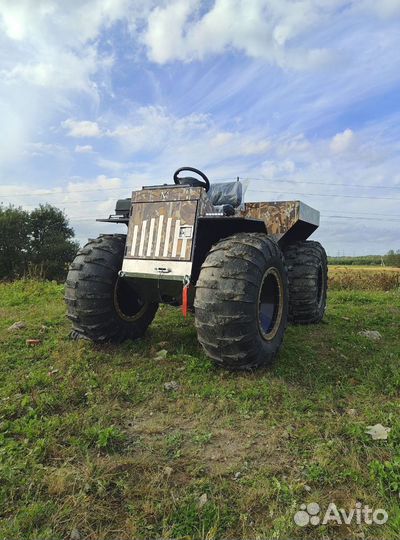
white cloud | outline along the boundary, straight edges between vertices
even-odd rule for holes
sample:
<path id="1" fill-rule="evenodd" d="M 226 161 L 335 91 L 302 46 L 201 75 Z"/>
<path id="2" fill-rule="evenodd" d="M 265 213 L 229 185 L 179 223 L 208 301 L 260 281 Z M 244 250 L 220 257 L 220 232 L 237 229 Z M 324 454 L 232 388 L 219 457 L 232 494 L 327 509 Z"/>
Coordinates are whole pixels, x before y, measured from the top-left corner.
<path id="1" fill-rule="evenodd" d="M 59 155 L 65 154 L 65 149 L 61 146 L 56 144 L 52 144 L 40 142 L 33 143 L 29 143 L 26 145 L 26 149 L 24 153 L 26 155 L 34 156 Z"/>
<path id="2" fill-rule="evenodd" d="M 7 47 L 11 54 L 2 60 L 2 77 L 8 82 L 23 81 L 35 86 L 60 89 L 64 91 L 77 90 L 92 93 L 96 90 L 91 77 L 110 61 L 106 56 L 100 55 L 93 40 L 98 37 L 100 31 L 129 14 L 127 0 L 88 0 L 84 2 L 70 2 L 66 4 L 49 0 L 27 0 L 23 2 L 1 2 L 0 7 L 0 27 L 4 32 L 0 44 L 3 48 Z"/>
<path id="3" fill-rule="evenodd" d="M 80 121 L 72 119 L 68 119 L 62 122 L 62 127 L 68 130 L 67 135 L 73 137 L 79 138 L 94 137 L 102 137 L 102 132 L 97 122 L 87 121 L 88 120 Z"/>
<path id="4" fill-rule="evenodd" d="M 131 155 L 139 155 L 143 152 L 165 156 L 169 155 L 171 160 L 214 162 L 219 160 L 223 161 L 230 158 L 265 156 L 271 148 L 271 141 L 261 132 L 256 130 L 245 133 L 238 131 L 221 131 L 211 116 L 203 114 L 190 114 L 182 116 L 175 116 L 165 107 L 147 106 L 134 110 L 123 119 L 113 118 L 107 123 L 106 119 L 102 117 L 102 128 L 98 123 L 89 121 L 80 121 L 69 119 L 61 123 L 68 131 L 68 135 L 76 137 L 106 137 L 114 140 L 125 158 L 122 162 L 100 156 L 96 163 L 105 169 L 118 171 L 126 169 L 132 164 Z"/>
<path id="5" fill-rule="evenodd" d="M 230 142 L 234 136 L 233 133 L 229 132 L 219 132 L 211 139 L 210 144 L 214 146 L 222 146 Z"/>
<path id="6" fill-rule="evenodd" d="M 304 69 L 312 68 L 330 61 L 328 49 L 320 47 L 293 45 L 293 41 L 309 32 L 327 16 L 332 15 L 337 8 L 345 4 L 345 0 L 336 0 L 323 4 L 316 0 L 300 0 L 294 3 L 288 0 L 216 0 L 210 10 L 198 18 L 200 3 L 194 0 L 175 0 L 153 10 L 149 17 L 148 26 L 142 40 L 148 48 L 148 54 L 150 59 L 160 64 L 175 60 L 189 61 L 203 58 L 208 55 L 222 53 L 234 49 L 251 57 L 262 59 L 285 68 Z"/>
<path id="7" fill-rule="evenodd" d="M 288 177 L 292 176 L 296 168 L 295 164 L 292 160 L 288 159 L 282 160 L 277 159 L 275 160 L 268 160 L 264 161 L 261 165 L 261 174 L 270 180 L 280 176 L 284 175 Z M 278 151 L 279 154 L 279 148 Z"/>
<path id="8" fill-rule="evenodd" d="M 246 140 L 245 136 L 241 145 L 241 150 L 244 156 L 253 156 L 264 154 L 270 150 L 271 146 L 271 142 L 268 140 Z"/>
<path id="9" fill-rule="evenodd" d="M 186 23 L 189 16 L 193 11 L 198 3 L 192 0 L 177 0 L 161 7 L 157 7 L 151 12 L 148 22 L 149 27 L 144 37 L 144 43 L 150 48 L 149 55 L 152 60 L 159 63 L 164 63 L 172 59 L 184 59 L 187 52 L 183 50 L 184 44 L 182 37 L 183 28 Z M 182 53 L 178 52 L 182 49 Z M 171 31 L 173 27 L 175 30 Z"/>
<path id="10" fill-rule="evenodd" d="M 0 138 L 8 140 L 0 150 L 0 161 L 11 162 L 20 156 L 21 146 L 34 137 L 37 129 L 48 125 L 60 111 L 71 116 L 76 113 L 73 105 L 82 106 L 82 101 L 77 101 L 77 96 L 90 99 L 98 106 L 105 92 L 112 93 L 111 67 L 120 59 L 114 52 L 116 38 L 108 31 L 117 23 L 121 23 L 118 39 L 124 38 L 125 52 L 141 61 L 139 45 L 144 43 L 144 51 L 152 61 L 162 64 L 178 60 L 186 62 L 201 60 L 211 55 L 219 55 L 232 52 L 260 60 L 262 64 L 278 65 L 286 71 L 292 69 L 301 70 L 325 65 L 339 54 L 341 63 L 346 61 L 339 39 L 329 39 L 329 28 L 335 29 L 335 36 L 342 34 L 337 30 L 348 25 L 351 36 L 352 22 L 366 16 L 388 18 L 400 13 L 397 0 L 383 0 L 378 4 L 370 0 L 362 0 L 348 4 L 347 0 L 296 0 L 217 0 L 210 5 L 199 0 L 145 0 L 73 0 L 64 3 L 53 0 L 23 0 L 12 2 L 0 2 L 0 109 L 2 120 Z M 394 50 L 391 43 L 382 42 L 387 35 L 378 28 L 377 35 L 381 40 L 373 50 Z M 129 126 L 130 142 L 143 138 L 143 131 L 136 131 Z M 379 65 L 381 70 L 385 69 L 388 77 L 395 78 L 396 69 L 388 69 L 383 58 Z M 241 88 L 250 82 L 243 73 L 232 86 Z M 361 44 L 356 46 L 361 56 L 366 49 L 364 34 Z M 232 94 L 233 89 L 223 89 L 221 100 Z M 338 94 L 346 96 L 350 89 L 342 85 Z M 367 55 L 364 64 L 372 65 L 371 54 Z M 364 86 L 372 91 L 376 82 Z M 270 95 L 271 87 L 265 95 Z M 121 123 L 121 136 L 124 131 Z"/>
<path id="11" fill-rule="evenodd" d="M 52 51 L 48 53 L 47 61 L 18 62 L 12 68 L 0 70 L 4 82 L 10 86 L 21 83 L 53 90 L 62 91 L 80 91 L 95 94 L 96 88 L 90 77 L 110 60 L 98 58 L 93 47 L 87 47 L 85 53 L 80 57 L 66 51 Z"/>
<path id="12" fill-rule="evenodd" d="M 102 158 L 100 155 L 96 161 L 98 166 L 102 169 L 120 173 L 121 171 L 125 171 L 133 167 L 133 163 L 128 162 L 124 161 L 119 161 Z"/>
<path id="13" fill-rule="evenodd" d="M 200 0 L 170 0 L 153 9 L 150 13 L 147 26 L 141 36 L 142 41 L 147 49 L 148 58 L 156 63 L 163 64 L 177 60 L 187 62 L 202 60 L 207 56 L 235 52 L 276 65 L 286 70 L 308 70 L 344 61 L 342 49 L 336 47 L 336 40 L 321 39 L 321 30 L 337 25 L 343 27 L 355 22 L 362 25 L 366 16 L 377 16 L 385 20 L 400 15 L 400 4 L 398 0 L 359 0 L 355 1 L 341 0 L 270 0 L 215 0 L 206 12 Z"/>
<path id="14" fill-rule="evenodd" d="M 390 18 L 400 14 L 400 2 L 397 0 L 379 0 L 379 2 L 375 0 L 364 0 L 363 7 L 370 10 L 378 15 L 383 18 Z"/>
<path id="15" fill-rule="evenodd" d="M 336 153 L 340 153 L 344 152 L 348 150 L 353 146 L 355 139 L 355 135 L 351 129 L 348 128 L 341 133 L 337 133 L 332 139 L 330 145 L 332 152 Z"/>
<path id="16" fill-rule="evenodd" d="M 52 197 L 31 185 L 1 186 L 0 193 L 13 195 L 9 200 L 16 204 L 31 205 L 49 201 L 64 209 L 76 228 L 80 240 L 111 230 L 108 225 L 95 223 L 95 219 L 113 213 L 117 198 L 128 197 L 132 189 L 140 189 L 141 185 L 172 182 L 172 173 L 178 166 L 186 164 L 200 167 L 208 176 L 212 182 L 237 176 L 250 178 L 250 185 L 246 195 L 247 200 L 302 200 L 322 212 L 321 228 L 314 237 L 325 245 L 331 254 L 344 249 L 347 254 L 374 252 L 379 253 L 397 247 L 397 223 L 386 221 L 385 216 L 397 216 L 398 194 L 390 190 L 367 187 L 378 185 L 400 187 L 400 174 L 393 175 L 393 170 L 399 170 L 400 162 L 397 151 L 399 118 L 393 118 L 394 133 L 388 133 L 385 122 L 357 130 L 357 144 L 350 154 L 345 152 L 333 153 L 330 147 L 331 139 L 308 139 L 303 135 L 278 134 L 268 139 L 257 133 L 223 131 L 217 127 L 212 117 L 196 122 L 185 117 L 176 118 L 166 110 L 159 110 L 157 114 L 170 120 L 161 137 L 163 145 L 153 148 L 148 140 L 152 155 L 106 164 L 116 171 L 110 175 L 100 175 L 95 178 L 73 178 L 66 185 L 51 188 Z M 267 145 L 260 154 L 243 155 L 243 147 L 259 144 Z M 365 189 L 335 186 L 334 183 L 363 185 Z M 383 214 L 380 221 L 362 220 L 363 217 L 373 218 L 375 212 Z M 105 124 L 107 133 L 118 131 L 118 121 L 115 126 Z M 351 221 L 329 217 L 342 214 L 353 216 Z M 191 125 L 195 126 L 190 130 L 181 129 L 181 125 Z M 220 145 L 210 145 L 211 140 L 221 141 Z M 149 117 L 154 118 L 154 111 L 148 111 Z M 128 129 L 131 123 L 126 121 L 124 125 Z M 343 199 L 338 195 L 354 196 Z M 142 122 L 146 116 L 142 110 Z"/>
<path id="17" fill-rule="evenodd" d="M 11 166 L 20 159 L 28 142 L 35 139 L 39 133 L 46 129 L 60 111 L 68 110 L 78 93 L 93 100 L 99 100 L 99 90 L 95 77 L 109 69 L 113 54 L 100 52 L 98 38 L 101 32 L 122 18 L 129 18 L 131 11 L 129 0 L 73 0 L 66 2 L 50 0 L 17 0 L 13 1 L 0 1 L 0 138 L 2 142 L 0 149 L 0 168 Z"/>
<path id="18" fill-rule="evenodd" d="M 76 145 L 74 151 L 77 153 L 83 154 L 88 153 L 92 153 L 93 151 L 93 147 L 90 145 Z"/>

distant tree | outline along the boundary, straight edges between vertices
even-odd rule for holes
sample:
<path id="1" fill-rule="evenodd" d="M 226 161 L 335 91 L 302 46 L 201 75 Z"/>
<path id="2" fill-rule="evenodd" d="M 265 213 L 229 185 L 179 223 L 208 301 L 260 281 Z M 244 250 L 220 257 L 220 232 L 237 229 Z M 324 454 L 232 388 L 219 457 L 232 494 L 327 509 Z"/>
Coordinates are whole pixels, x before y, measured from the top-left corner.
<path id="1" fill-rule="evenodd" d="M 395 250 L 391 250 L 385 255 L 384 259 L 386 265 L 391 266 L 400 267 L 400 250 L 394 251 Z"/>
<path id="2" fill-rule="evenodd" d="M 77 242 L 73 240 L 74 236 L 74 231 L 69 225 L 68 219 L 62 211 L 53 206 L 48 204 L 41 205 L 30 213 L 29 220 L 30 237 L 29 254 L 29 264 L 34 273 L 48 279 L 62 280 L 65 276 L 68 263 L 72 260 L 79 246 Z"/>
<path id="3" fill-rule="evenodd" d="M 28 254 L 30 250 L 29 241 L 29 213 L 25 211 L 21 208 L 17 208 L 12 206 L 4 207 L 0 205 L 0 279 L 7 279 L 21 277 L 24 273 Z"/>

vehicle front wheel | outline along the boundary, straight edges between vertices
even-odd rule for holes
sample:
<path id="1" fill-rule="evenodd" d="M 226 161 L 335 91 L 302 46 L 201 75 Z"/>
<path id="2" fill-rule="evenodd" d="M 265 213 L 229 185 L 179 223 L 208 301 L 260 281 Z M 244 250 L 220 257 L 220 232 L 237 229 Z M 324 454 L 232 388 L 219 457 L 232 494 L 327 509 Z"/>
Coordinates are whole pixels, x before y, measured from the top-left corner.
<path id="1" fill-rule="evenodd" d="M 198 338 L 206 353 L 216 364 L 231 370 L 248 370 L 267 365 L 272 362 L 281 346 L 287 322 L 288 304 L 288 283 L 286 266 L 279 246 L 263 233 L 240 233 L 221 240 L 213 246 L 202 265 L 199 278 L 196 285 L 195 306 L 195 322 L 198 334 Z"/>
<path id="2" fill-rule="evenodd" d="M 136 339 L 142 336 L 152 321 L 158 308 L 158 304 L 144 302 L 129 280 L 118 277 L 118 273 L 122 265 L 126 236 L 122 235 L 102 235 L 98 238 L 90 241 L 79 251 L 70 267 L 65 286 L 65 299 L 68 309 L 68 317 L 72 322 L 73 328 L 70 336 L 76 339 L 87 339 L 97 342 L 109 341 L 114 342 L 120 342 L 126 339 Z"/>

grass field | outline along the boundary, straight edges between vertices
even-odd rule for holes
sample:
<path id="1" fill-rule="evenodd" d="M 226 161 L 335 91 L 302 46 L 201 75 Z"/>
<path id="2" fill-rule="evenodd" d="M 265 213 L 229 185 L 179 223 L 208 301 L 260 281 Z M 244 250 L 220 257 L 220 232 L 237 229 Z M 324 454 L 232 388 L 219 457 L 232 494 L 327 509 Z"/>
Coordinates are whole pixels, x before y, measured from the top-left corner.
<path id="1" fill-rule="evenodd" d="M 397 539 L 400 534 L 400 387 L 399 292 L 331 290 L 325 324 L 306 327 L 289 327 L 279 357 L 272 368 L 249 374 L 234 374 L 213 368 L 198 346 L 191 315 L 183 321 L 179 310 L 163 307 L 143 340 L 99 348 L 87 342 L 71 342 L 68 338 L 69 325 L 64 316 L 63 288 L 55 283 L 20 282 L 0 285 L 0 539 L 39 539 L 218 538 L 364 538 Z M 334 525 L 297 527 L 292 518 L 302 503 L 317 502 L 325 509 L 330 501 L 348 510 L 358 502 L 388 511 L 389 519 L 385 525 Z M 364 430 L 377 422 L 391 428 L 388 439 L 374 441 Z M 357 334 L 364 329 L 380 331 L 383 339 L 375 342 Z M 13 333 L 6 330 L 13 322 L 23 320 L 27 327 Z M 40 338 L 40 346 L 27 347 L 27 338 Z M 174 381 L 180 386 L 174 390 L 165 390 L 164 383 Z"/>
<path id="2" fill-rule="evenodd" d="M 362 290 L 382 290 L 386 291 L 400 288 L 400 268 L 383 266 L 357 266 L 331 265 L 329 268 L 329 285 L 331 289 L 342 290 L 351 290 L 355 289 Z"/>
<path id="3" fill-rule="evenodd" d="M 400 268 L 392 266 L 370 265 L 329 265 L 330 271 L 335 271 L 343 269 L 352 270 L 350 269 L 359 270 L 363 270 L 369 272 L 381 272 L 400 273 Z"/>

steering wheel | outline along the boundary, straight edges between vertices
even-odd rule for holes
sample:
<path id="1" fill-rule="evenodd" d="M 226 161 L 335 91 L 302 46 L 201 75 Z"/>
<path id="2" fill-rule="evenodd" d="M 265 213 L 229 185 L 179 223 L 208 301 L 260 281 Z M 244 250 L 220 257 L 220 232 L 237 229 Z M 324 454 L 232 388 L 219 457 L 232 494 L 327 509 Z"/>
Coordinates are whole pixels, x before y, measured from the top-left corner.
<path id="1" fill-rule="evenodd" d="M 187 180 L 193 180 L 197 183 L 197 185 L 205 188 L 206 192 L 208 192 L 210 187 L 210 182 L 206 175 L 201 171 L 195 168 L 189 167 L 181 167 L 175 171 L 174 176 L 173 174 L 174 183 L 178 185 L 182 185 L 186 184 L 183 181 L 187 178 L 178 178 L 178 174 L 183 171 L 188 171 L 193 172 L 201 177 L 203 181 L 188 177 Z M 188 185 L 193 185 L 193 182 L 187 182 Z"/>

